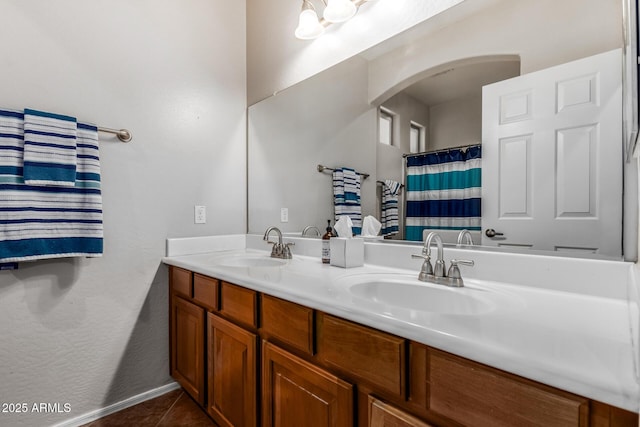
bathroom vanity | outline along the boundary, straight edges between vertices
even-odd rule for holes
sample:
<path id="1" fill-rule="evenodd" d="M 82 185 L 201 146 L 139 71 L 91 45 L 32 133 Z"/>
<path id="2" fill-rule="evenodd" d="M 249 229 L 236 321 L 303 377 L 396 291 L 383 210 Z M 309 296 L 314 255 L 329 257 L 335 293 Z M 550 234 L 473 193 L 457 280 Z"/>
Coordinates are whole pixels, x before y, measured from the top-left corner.
<path id="1" fill-rule="evenodd" d="M 440 289 L 435 285 L 413 283 L 421 263 L 409 257 L 416 247 L 368 244 L 364 267 L 344 269 L 321 264 L 318 239 L 295 239 L 293 260 L 272 259 L 257 236 L 235 236 L 209 240 L 210 245 L 189 238 L 170 243 L 165 263 L 169 265 L 171 374 L 220 426 L 251 426 L 259 425 L 352 426 L 637 426 L 639 394 L 634 364 L 635 357 L 626 310 L 631 308 L 626 301 L 607 301 L 586 286 L 584 295 L 482 281 L 483 269 L 462 271 L 469 276 L 465 289 Z M 607 303 L 621 315 L 619 325 L 612 319 L 598 331 L 582 331 L 577 324 L 590 315 L 594 302 L 609 316 Z M 430 295 L 440 303 L 414 301 L 408 309 L 398 303 L 407 286 L 436 287 Z M 547 330 L 547 319 L 554 323 L 558 304 L 570 302 L 575 305 L 568 310 L 565 324 L 554 331 Z M 390 268 L 378 260 L 388 258 L 392 250 L 402 268 Z M 396 287 L 397 293 L 382 292 L 384 282 Z M 486 254 L 465 254 L 485 263 Z M 362 293 L 373 283 L 377 286 L 375 293 Z M 545 305 L 545 297 L 556 300 Z M 619 262 L 613 270 L 626 266 Z M 588 313 L 581 313 L 580 303 Z"/>

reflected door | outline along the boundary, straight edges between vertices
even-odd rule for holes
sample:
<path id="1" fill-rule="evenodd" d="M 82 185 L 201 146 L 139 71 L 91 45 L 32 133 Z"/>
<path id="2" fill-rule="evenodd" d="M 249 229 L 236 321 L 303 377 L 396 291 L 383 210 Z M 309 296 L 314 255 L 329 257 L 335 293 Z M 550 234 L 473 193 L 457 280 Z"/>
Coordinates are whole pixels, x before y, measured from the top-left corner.
<path id="1" fill-rule="evenodd" d="M 621 256 L 622 210 L 622 50 L 615 50 L 483 87 L 482 245 L 572 252 L 584 252 Z"/>

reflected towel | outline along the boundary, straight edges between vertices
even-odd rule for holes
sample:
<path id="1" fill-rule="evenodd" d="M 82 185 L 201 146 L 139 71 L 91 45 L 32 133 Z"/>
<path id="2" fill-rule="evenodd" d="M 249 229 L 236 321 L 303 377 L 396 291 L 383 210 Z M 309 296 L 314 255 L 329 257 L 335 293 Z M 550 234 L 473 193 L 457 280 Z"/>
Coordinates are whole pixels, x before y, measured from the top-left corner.
<path id="1" fill-rule="evenodd" d="M 385 236 L 390 236 L 398 233 L 399 229 L 398 218 L 398 196 L 400 185 L 398 182 L 391 180 L 385 180 L 382 191 L 382 207 L 381 211 L 382 235 Z"/>
<path id="2" fill-rule="evenodd" d="M 24 168 L 23 172 L 25 183 L 29 185 L 62 186 L 71 187 L 75 185 L 77 159 L 76 154 L 77 123 L 75 118 L 67 116 L 30 109 L 24 109 Z"/>
<path id="3" fill-rule="evenodd" d="M 361 197 L 361 177 L 355 170 L 347 168 L 336 168 L 333 173 L 334 204 L 335 216 L 337 222 L 342 215 L 346 215 L 350 217 L 353 225 L 352 230 L 355 235 L 361 234 L 362 222 L 361 205 L 360 201 Z"/>

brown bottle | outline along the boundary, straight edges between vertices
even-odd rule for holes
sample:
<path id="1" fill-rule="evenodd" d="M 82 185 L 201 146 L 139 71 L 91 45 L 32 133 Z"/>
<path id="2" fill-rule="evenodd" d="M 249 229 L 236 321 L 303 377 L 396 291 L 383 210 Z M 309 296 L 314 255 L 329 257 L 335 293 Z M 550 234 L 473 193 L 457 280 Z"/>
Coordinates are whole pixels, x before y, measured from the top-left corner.
<path id="1" fill-rule="evenodd" d="M 328 220 L 328 225 L 325 233 L 322 237 L 322 264 L 330 264 L 330 238 L 336 236 L 333 234 L 333 230 L 330 224 L 330 220 Z"/>

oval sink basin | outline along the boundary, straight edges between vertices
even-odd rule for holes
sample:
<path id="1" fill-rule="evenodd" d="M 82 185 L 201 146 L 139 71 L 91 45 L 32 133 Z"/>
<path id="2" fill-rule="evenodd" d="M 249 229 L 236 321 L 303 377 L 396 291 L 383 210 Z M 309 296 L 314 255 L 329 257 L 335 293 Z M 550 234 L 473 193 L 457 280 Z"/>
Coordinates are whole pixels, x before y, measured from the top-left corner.
<path id="1" fill-rule="evenodd" d="M 243 268 L 260 267 L 278 267 L 286 264 L 286 260 L 277 258 L 272 258 L 267 256 L 253 255 L 237 255 L 223 258 L 216 262 L 217 265 L 227 267 L 239 267 Z"/>
<path id="2" fill-rule="evenodd" d="M 443 314 L 466 315 L 472 315 L 490 312 L 495 308 L 495 304 L 486 295 L 487 291 L 481 289 L 468 287 L 458 288 L 451 288 L 439 285 L 422 282 L 413 276 L 381 274 L 381 275 L 370 274 L 360 278 L 352 277 L 347 280 L 348 291 L 352 296 L 385 306 Z"/>

